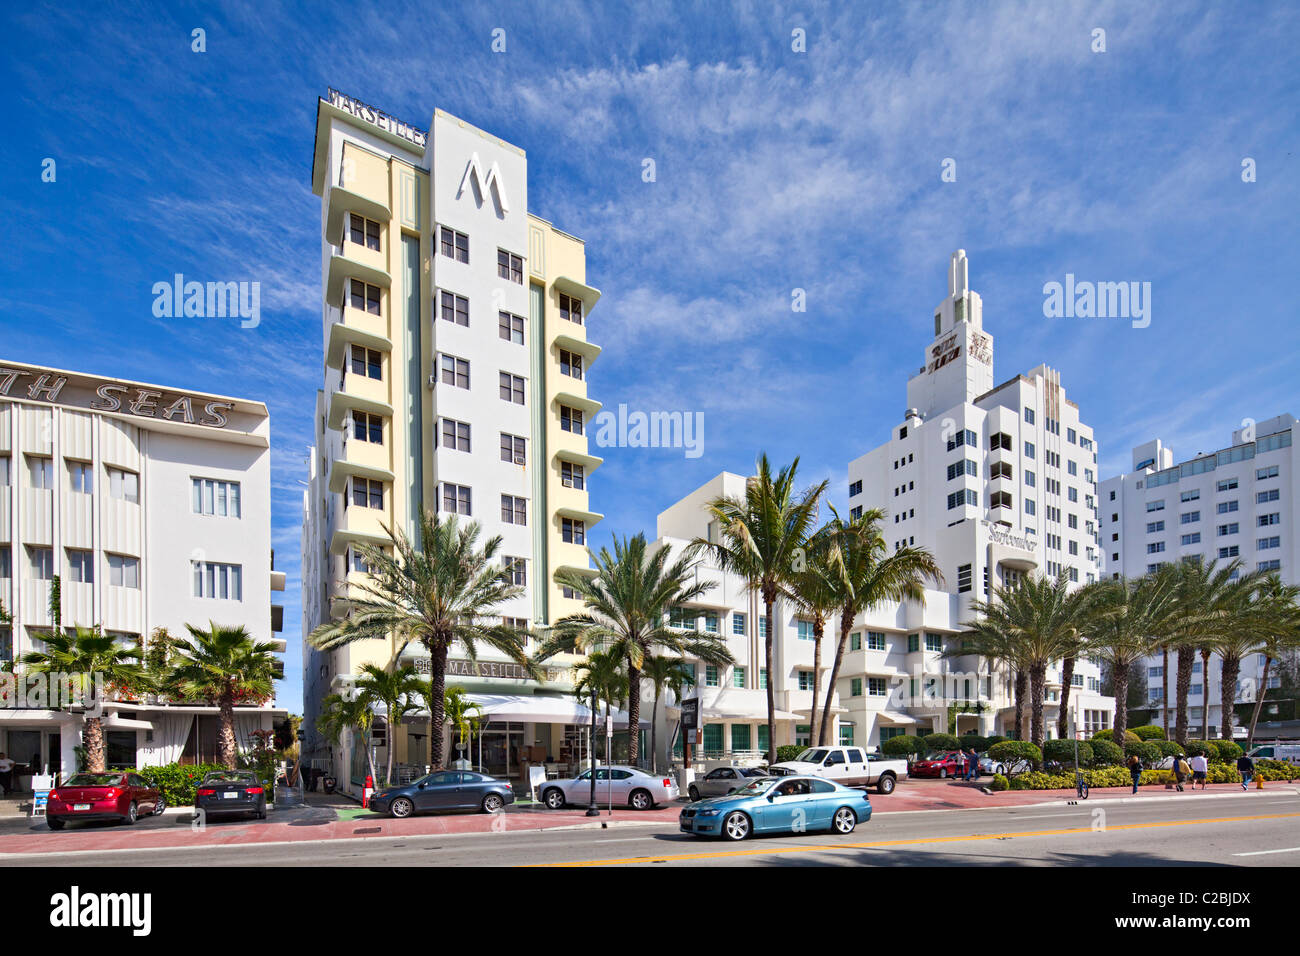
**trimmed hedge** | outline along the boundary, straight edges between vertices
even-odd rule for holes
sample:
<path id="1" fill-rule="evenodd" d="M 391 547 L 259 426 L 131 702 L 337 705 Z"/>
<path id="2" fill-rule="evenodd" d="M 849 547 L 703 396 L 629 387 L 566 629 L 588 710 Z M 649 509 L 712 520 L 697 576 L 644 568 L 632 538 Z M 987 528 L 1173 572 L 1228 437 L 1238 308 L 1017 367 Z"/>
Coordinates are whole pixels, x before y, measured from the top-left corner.
<path id="1" fill-rule="evenodd" d="M 960 749 L 960 743 L 957 737 L 949 734 L 941 733 L 926 735 L 923 739 L 926 746 L 930 751 L 948 751 Z"/>
<path id="2" fill-rule="evenodd" d="M 1045 741 L 1042 751 L 1044 759 L 1070 765 L 1072 768 L 1075 758 L 1075 740 L 1060 738 Z M 1094 760 L 1094 754 L 1092 746 L 1088 742 L 1078 741 L 1078 760 L 1081 767 L 1090 766 Z"/>
<path id="3" fill-rule="evenodd" d="M 924 741 L 913 735 L 900 735 L 889 738 L 881 744 L 881 752 L 886 755 L 893 756 L 908 756 L 924 754 L 927 750 Z"/>
<path id="4" fill-rule="evenodd" d="M 1218 758 L 1225 762 L 1235 762 L 1244 752 L 1242 748 L 1234 742 L 1229 740 L 1215 740 L 1207 742 L 1216 749 Z"/>
<path id="5" fill-rule="evenodd" d="M 1164 740 L 1166 736 L 1164 731 L 1161 727 L 1153 725 L 1145 725 L 1131 728 L 1132 732 L 1141 740 L 1146 741 Z"/>
<path id="6" fill-rule="evenodd" d="M 1111 740 L 1095 739 L 1090 744 L 1093 755 L 1092 765 L 1097 767 L 1117 765 L 1122 765 L 1125 758 L 1123 750 Z"/>
<path id="7" fill-rule="evenodd" d="M 1073 772 L 1051 774 L 1035 771 L 1012 777 L 1008 787 L 1013 790 L 1074 790 L 1075 784 Z M 1106 767 L 1081 771 L 1091 787 L 1105 788 L 1118 787 L 1131 787 L 1131 777 L 1126 768 Z M 1257 775 L 1268 781 L 1293 781 L 1300 777 L 1300 769 L 1280 761 L 1257 761 Z M 1208 783 L 1240 783 L 1241 777 L 1234 766 L 1222 763 L 1211 763 L 1207 775 Z M 1173 773 L 1168 770 L 1143 770 L 1140 780 L 1140 786 L 1161 786 L 1174 783 Z"/>
<path id="8" fill-rule="evenodd" d="M 1158 747 L 1163 757 L 1173 757 L 1183 754 L 1187 751 L 1175 741 L 1170 741 L 1161 739 L 1149 741 Z"/>
<path id="9" fill-rule="evenodd" d="M 986 738 L 986 750 L 996 744 L 1009 740 L 1010 738 L 1000 735 L 996 735 Z"/>
<path id="10" fill-rule="evenodd" d="M 777 747 L 776 752 L 777 762 L 783 762 L 794 761 L 803 750 L 807 748 L 796 745 L 782 745 Z"/>
<path id="11" fill-rule="evenodd" d="M 1136 742 L 1128 741 L 1124 747 L 1125 759 L 1136 755 L 1144 765 L 1158 763 L 1162 758 L 1161 749 L 1153 742 Z"/>
<path id="12" fill-rule="evenodd" d="M 1015 741 L 1004 741 L 992 746 L 989 750 L 990 758 L 1009 767 L 1023 760 L 1029 761 L 1035 766 L 1041 766 L 1043 755 L 1039 748 L 1029 742 Z"/>
<path id="13" fill-rule="evenodd" d="M 175 764 L 142 768 L 139 773 L 149 785 L 161 791 L 169 806 L 193 806 L 197 785 L 207 773 L 215 771 L 227 772 L 225 765 L 215 764 L 185 765 Z"/>
<path id="14" fill-rule="evenodd" d="M 994 775 L 989 785 L 989 789 L 996 792 L 1008 790 L 1011 786 L 1007 777 L 1003 775 Z"/>
<path id="15" fill-rule="evenodd" d="M 990 745 L 989 738 L 969 733 L 961 735 L 958 739 L 960 747 L 964 750 L 973 747 L 977 753 L 984 752 Z"/>
<path id="16" fill-rule="evenodd" d="M 1185 748 L 1185 752 L 1188 757 L 1201 756 L 1205 756 L 1211 759 L 1217 759 L 1217 750 L 1209 742 L 1201 740 L 1188 740 Z"/>
<path id="17" fill-rule="evenodd" d="M 1093 735 L 1092 740 L 1104 740 L 1114 742 L 1114 738 L 1113 729 L 1104 729 Z M 1126 730 L 1125 735 L 1125 741 L 1139 742 L 1142 740 L 1131 730 Z"/>

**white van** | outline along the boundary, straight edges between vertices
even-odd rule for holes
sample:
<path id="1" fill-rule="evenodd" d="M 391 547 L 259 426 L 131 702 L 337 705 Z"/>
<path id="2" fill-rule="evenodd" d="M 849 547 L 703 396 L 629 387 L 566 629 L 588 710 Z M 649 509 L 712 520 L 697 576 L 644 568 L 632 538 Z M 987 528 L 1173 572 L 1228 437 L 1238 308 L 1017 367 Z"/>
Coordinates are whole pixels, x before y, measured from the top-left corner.
<path id="1" fill-rule="evenodd" d="M 1267 759 L 1283 761 L 1300 767 L 1300 744 L 1270 744 L 1256 747 L 1248 753 L 1252 759 Z"/>

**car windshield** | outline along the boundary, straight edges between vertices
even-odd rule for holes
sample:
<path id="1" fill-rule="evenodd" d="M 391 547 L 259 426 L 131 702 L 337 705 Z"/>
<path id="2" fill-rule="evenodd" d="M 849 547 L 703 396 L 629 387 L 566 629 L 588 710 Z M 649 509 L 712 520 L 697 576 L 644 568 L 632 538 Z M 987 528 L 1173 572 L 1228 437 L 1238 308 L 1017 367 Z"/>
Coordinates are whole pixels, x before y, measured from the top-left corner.
<path id="1" fill-rule="evenodd" d="M 741 771 L 742 774 L 747 777 L 762 777 L 767 774 L 764 770 L 757 768 L 746 768 Z"/>
<path id="2" fill-rule="evenodd" d="M 732 792 L 729 796 L 757 796 L 764 793 L 778 782 L 776 779 L 766 777 L 753 780 L 744 786 Z"/>
<path id="3" fill-rule="evenodd" d="M 797 756 L 796 761 L 801 762 L 808 762 L 820 764 L 825 758 L 828 750 L 820 748 L 810 749 L 805 750 Z"/>
<path id="4" fill-rule="evenodd" d="M 123 775 L 116 773 L 79 773 L 72 776 L 63 786 L 100 787 L 104 787 L 120 785 L 123 781 Z"/>
<path id="5" fill-rule="evenodd" d="M 253 774 L 248 772 L 211 772 L 205 776 L 203 782 L 208 783 L 238 782 L 243 783 L 253 782 L 255 778 Z"/>

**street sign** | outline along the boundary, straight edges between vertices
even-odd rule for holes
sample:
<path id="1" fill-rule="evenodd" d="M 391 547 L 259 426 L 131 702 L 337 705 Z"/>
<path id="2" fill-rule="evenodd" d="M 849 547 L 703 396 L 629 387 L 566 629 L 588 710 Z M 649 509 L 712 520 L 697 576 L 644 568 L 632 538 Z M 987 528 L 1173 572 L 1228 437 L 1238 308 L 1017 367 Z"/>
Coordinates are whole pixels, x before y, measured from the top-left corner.
<path id="1" fill-rule="evenodd" d="M 614 730 L 613 724 L 612 715 L 606 715 L 605 722 L 605 731 L 607 738 L 612 738 Z"/>
<path id="2" fill-rule="evenodd" d="M 681 725 L 684 733 L 693 733 L 699 726 L 699 698 L 689 698 L 681 701 Z"/>

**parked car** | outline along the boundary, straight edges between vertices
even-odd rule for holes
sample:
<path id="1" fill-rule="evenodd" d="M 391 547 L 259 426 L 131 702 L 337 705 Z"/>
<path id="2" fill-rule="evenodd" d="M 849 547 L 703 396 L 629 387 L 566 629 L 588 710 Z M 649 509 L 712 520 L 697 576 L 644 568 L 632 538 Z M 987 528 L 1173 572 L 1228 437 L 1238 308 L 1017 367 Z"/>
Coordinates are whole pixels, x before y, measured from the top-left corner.
<path id="1" fill-rule="evenodd" d="M 772 833 L 802 833 L 815 830 L 830 830 L 843 835 L 851 833 L 858 823 L 869 821 L 872 807 L 866 793 L 820 777 L 797 775 L 781 778 L 765 777 L 755 779 L 730 795 L 705 800 L 685 808 L 678 819 L 681 831 L 695 835 L 714 836 L 739 841 L 753 834 Z"/>
<path id="2" fill-rule="evenodd" d="M 1300 767 L 1300 745 L 1294 744 L 1270 744 L 1256 747 L 1249 752 L 1249 756 L 1254 760 L 1265 759 L 1283 761 Z"/>
<path id="3" fill-rule="evenodd" d="M 658 804 L 672 802 L 678 798 L 679 792 L 676 782 L 668 776 L 652 775 L 635 768 L 615 765 L 598 767 L 595 771 L 597 803 L 604 805 L 629 806 L 638 810 L 648 810 Z M 541 787 L 541 800 L 549 809 L 559 809 L 568 804 L 586 805 L 590 799 L 592 771 L 588 769 L 573 779 L 547 780 Z"/>
<path id="4" fill-rule="evenodd" d="M 161 792 L 148 784 L 139 774 L 122 771 L 84 772 L 75 774 L 48 794 L 46 813 L 47 826 L 52 830 L 61 830 L 69 821 L 96 820 L 115 820 L 130 825 L 135 823 L 140 813 L 159 815 L 166 809 L 166 802 Z"/>
<path id="5" fill-rule="evenodd" d="M 1023 773 L 1032 770 L 1032 765 L 1029 761 L 1021 760 L 1009 764 L 992 759 L 987 751 L 979 754 L 979 769 L 981 773 L 1002 775 Z"/>
<path id="6" fill-rule="evenodd" d="M 931 777 L 946 778 L 952 776 L 960 776 L 964 773 L 965 765 L 965 755 L 958 751 L 944 751 L 932 753 L 910 765 L 909 770 L 910 774 L 915 777 Z"/>
<path id="7" fill-rule="evenodd" d="M 197 784 L 194 806 L 197 810 L 201 810 L 206 818 L 237 813 L 251 814 L 260 819 L 265 819 L 267 815 L 267 797 L 263 783 L 252 771 L 214 771 L 209 773 Z"/>
<path id="8" fill-rule="evenodd" d="M 767 771 L 761 768 L 739 767 L 717 767 L 689 785 L 688 793 L 692 801 L 698 801 L 707 797 L 722 796 L 739 788 L 753 778 L 768 776 Z"/>
<path id="9" fill-rule="evenodd" d="M 404 818 L 421 813 L 455 810 L 480 810 L 484 812 L 497 812 L 516 801 L 511 783 L 485 774 L 460 770 L 444 770 L 428 774 L 406 785 L 384 788 L 371 795 L 368 806 L 372 811 L 398 818 Z"/>
<path id="10" fill-rule="evenodd" d="M 908 777 L 908 767 L 905 759 L 889 759 L 877 754 L 868 753 L 858 747 L 815 747 L 805 749 L 794 760 L 773 764 L 768 773 L 780 770 L 826 778 L 847 786 L 876 786 L 881 794 L 887 794 L 892 792 L 898 780 Z"/>

